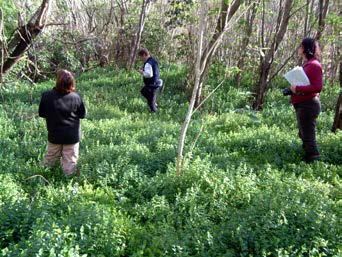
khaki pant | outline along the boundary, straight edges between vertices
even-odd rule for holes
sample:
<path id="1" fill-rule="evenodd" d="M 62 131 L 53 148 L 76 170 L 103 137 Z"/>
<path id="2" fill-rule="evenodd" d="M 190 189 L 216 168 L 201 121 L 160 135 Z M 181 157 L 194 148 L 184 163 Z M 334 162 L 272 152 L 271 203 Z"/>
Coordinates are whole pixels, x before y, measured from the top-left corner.
<path id="1" fill-rule="evenodd" d="M 57 164 L 60 161 L 63 171 L 66 175 L 70 175 L 75 172 L 76 168 L 77 161 L 79 157 L 79 143 L 73 144 L 53 144 L 49 142 L 48 143 L 48 147 L 47 152 L 44 159 L 41 164 L 43 166 L 48 166 L 50 167 Z"/>

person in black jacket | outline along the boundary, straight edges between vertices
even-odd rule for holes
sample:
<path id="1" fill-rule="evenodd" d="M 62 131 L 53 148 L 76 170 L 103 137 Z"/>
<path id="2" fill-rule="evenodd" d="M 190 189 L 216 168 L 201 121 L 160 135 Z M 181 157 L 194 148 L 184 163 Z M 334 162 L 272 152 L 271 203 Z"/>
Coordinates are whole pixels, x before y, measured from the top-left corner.
<path id="1" fill-rule="evenodd" d="M 60 161 L 62 166 L 63 172 L 68 176 L 75 174 L 77 161 L 79 157 L 79 144 L 81 137 L 80 124 L 80 120 L 86 117 L 87 111 L 80 95 L 75 92 L 75 83 L 73 75 L 68 70 L 60 70 L 57 72 L 56 87 L 51 90 L 42 93 L 39 109 L 39 116 L 46 119 L 48 134 L 48 148 L 44 159 L 42 162 L 42 166 L 52 166 Z"/>
<path id="2" fill-rule="evenodd" d="M 148 106 L 150 107 L 151 112 L 157 112 L 157 106 L 156 99 L 157 91 L 160 86 L 162 86 L 162 81 L 160 78 L 159 69 L 157 61 L 153 58 L 150 55 L 147 49 L 142 49 L 138 52 L 138 56 L 144 61 L 144 65 L 142 68 L 138 69 L 138 72 L 143 76 L 144 86 L 141 90 L 141 94 L 147 99 Z"/>

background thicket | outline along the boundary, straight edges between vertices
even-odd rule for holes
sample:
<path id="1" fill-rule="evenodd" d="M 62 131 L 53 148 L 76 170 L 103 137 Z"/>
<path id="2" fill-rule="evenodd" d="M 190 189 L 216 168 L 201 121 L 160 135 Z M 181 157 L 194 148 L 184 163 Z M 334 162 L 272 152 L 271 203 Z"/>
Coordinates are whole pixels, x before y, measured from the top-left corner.
<path id="1" fill-rule="evenodd" d="M 121 67 L 128 67 L 135 61 L 131 54 L 137 47 L 144 46 L 151 50 L 155 56 L 173 63 L 191 64 L 194 60 L 196 49 L 197 32 L 200 28 L 198 23 L 200 8 L 197 0 L 113 0 L 109 1 L 99 0 L 83 1 L 67 0 L 49 1 L 27 0 L 23 1 L 1 0 L 1 6 L 3 13 L 2 21 L 4 25 L 1 34 L 5 35 L 0 45 L 6 53 L 7 44 L 15 34 L 16 30 L 27 23 L 42 2 L 49 2 L 50 10 L 43 32 L 32 44 L 29 50 L 25 55 L 26 65 L 25 73 L 35 81 L 55 73 L 57 67 L 67 67 L 73 71 L 78 72 L 90 69 L 95 66 L 109 64 Z M 238 85 L 241 79 L 249 79 L 251 86 L 258 85 L 263 68 L 263 61 L 270 62 L 270 81 L 283 68 L 288 68 L 297 62 L 296 49 L 303 37 L 310 36 L 318 38 L 323 49 L 325 73 L 331 82 L 335 81 L 340 58 L 340 1 L 330 0 L 270 1 L 265 0 L 227 1 L 206 1 L 207 15 L 207 23 L 205 34 L 208 45 L 213 33 L 213 28 L 220 29 L 220 24 L 224 21 L 216 19 L 225 11 L 225 6 L 237 6 L 237 10 L 223 38 L 222 44 L 215 55 L 214 60 L 223 63 L 226 70 L 234 67 L 241 71 L 237 79 Z M 279 27 L 285 18 L 289 19 L 282 38 L 277 43 L 273 40 L 280 34 Z M 289 17 L 285 17 L 284 10 L 287 4 L 290 8 Z"/>

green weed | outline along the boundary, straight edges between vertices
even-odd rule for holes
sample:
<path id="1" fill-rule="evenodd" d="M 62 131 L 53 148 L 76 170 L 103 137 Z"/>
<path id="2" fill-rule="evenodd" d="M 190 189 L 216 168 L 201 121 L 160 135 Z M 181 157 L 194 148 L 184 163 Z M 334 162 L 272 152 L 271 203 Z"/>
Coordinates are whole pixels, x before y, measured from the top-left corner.
<path id="1" fill-rule="evenodd" d="M 129 73 L 115 68 L 99 69 L 76 77 L 76 88 L 83 96 L 89 115 L 82 123 L 83 138 L 80 145 L 79 176 L 67 180 L 58 166 L 51 169 L 43 168 L 39 165 L 45 153 L 47 134 L 44 120 L 36 116 L 41 93 L 54 86 L 54 81 L 45 82 L 32 89 L 26 85 L 19 83 L 3 86 L 0 110 L 0 241 L 2 256 L 201 256 L 340 256 L 340 243 L 339 212 L 342 145 L 342 132 L 330 133 L 338 89 L 327 89 L 322 94 L 323 111 L 317 121 L 317 139 L 323 161 L 308 165 L 302 161 L 303 151 L 298 137 L 295 114 L 287 98 L 282 96 L 279 88 L 272 88 L 267 96 L 267 102 L 261 112 L 250 110 L 251 97 L 247 84 L 236 90 L 233 81 L 227 80 L 193 116 L 186 139 L 183 175 L 175 176 L 175 161 L 181 127 L 188 107 L 185 83 L 186 68 L 171 66 L 160 69 L 166 86 L 158 96 L 159 114 L 151 114 L 139 91 L 142 86 L 141 77 L 135 72 Z M 215 76 L 210 76 L 203 95 L 208 94 L 216 85 Z"/>

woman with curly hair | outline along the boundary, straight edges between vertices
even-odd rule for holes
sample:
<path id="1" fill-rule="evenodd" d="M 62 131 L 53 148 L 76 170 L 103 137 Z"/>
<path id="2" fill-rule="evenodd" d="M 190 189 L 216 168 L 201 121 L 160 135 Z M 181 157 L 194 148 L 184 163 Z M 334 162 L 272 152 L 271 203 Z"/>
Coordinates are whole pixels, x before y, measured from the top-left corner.
<path id="1" fill-rule="evenodd" d="M 48 149 L 42 164 L 44 166 L 52 166 L 60 161 L 63 171 L 68 176 L 75 174 L 77 161 L 79 157 L 79 142 L 81 138 L 80 123 L 80 119 L 86 118 L 86 109 L 84 104 L 80 95 L 75 92 L 75 83 L 73 75 L 68 70 L 60 70 L 57 72 L 56 87 L 49 91 L 43 92 L 39 107 L 39 116 L 46 119 L 48 134 Z"/>

